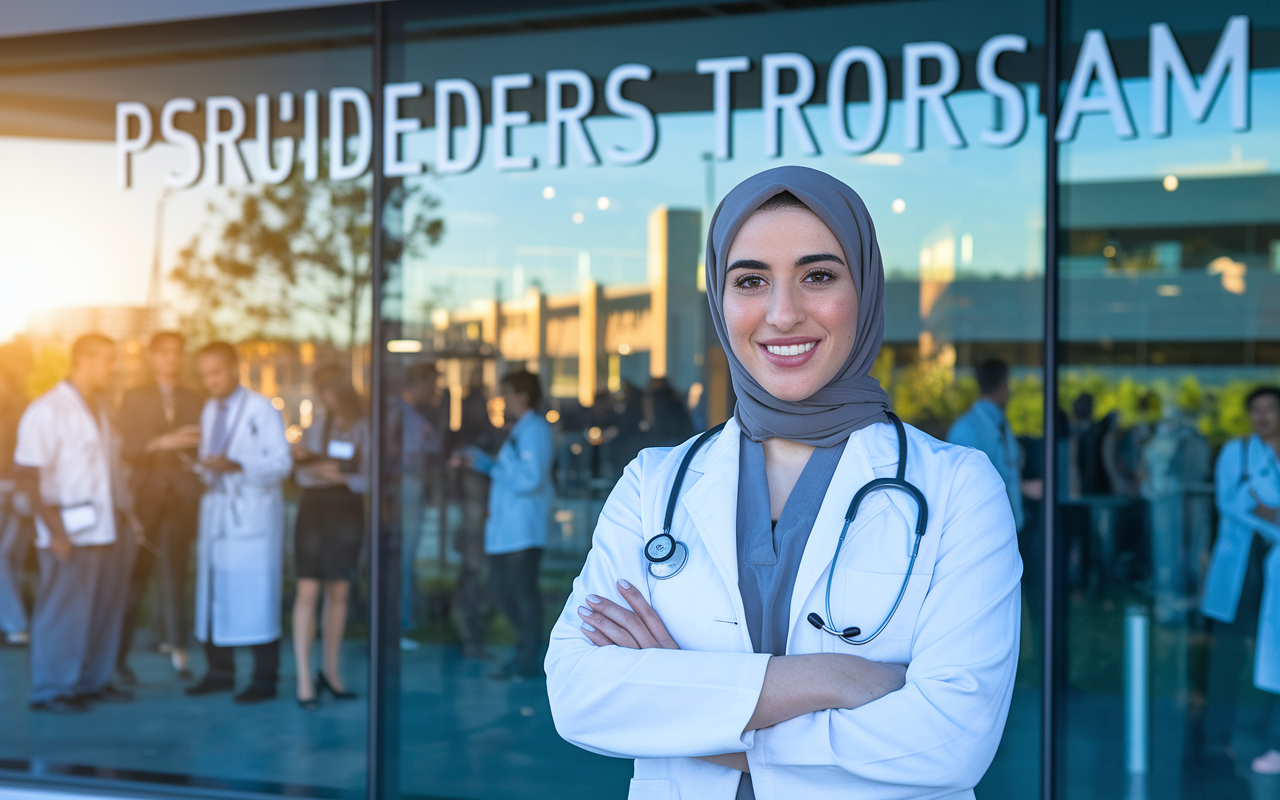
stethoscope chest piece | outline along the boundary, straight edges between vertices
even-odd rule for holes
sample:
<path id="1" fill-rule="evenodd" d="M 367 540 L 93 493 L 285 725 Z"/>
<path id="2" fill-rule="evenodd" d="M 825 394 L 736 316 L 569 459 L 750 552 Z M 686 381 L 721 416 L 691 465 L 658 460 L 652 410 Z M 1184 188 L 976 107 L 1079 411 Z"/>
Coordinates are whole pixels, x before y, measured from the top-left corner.
<path id="1" fill-rule="evenodd" d="M 683 569 L 688 560 L 688 550 L 684 544 L 675 540 L 669 533 L 665 532 L 652 538 L 645 546 L 644 554 L 649 563 L 648 569 L 652 576 L 661 580 L 672 578 Z"/>

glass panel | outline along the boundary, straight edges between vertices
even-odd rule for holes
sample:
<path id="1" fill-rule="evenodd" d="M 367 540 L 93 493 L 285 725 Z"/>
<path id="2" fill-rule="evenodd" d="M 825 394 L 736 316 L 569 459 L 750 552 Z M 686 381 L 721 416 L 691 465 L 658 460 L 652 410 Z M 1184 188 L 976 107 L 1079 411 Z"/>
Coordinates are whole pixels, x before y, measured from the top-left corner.
<path id="1" fill-rule="evenodd" d="M 97 776 L 121 781 L 319 796 L 362 796 L 366 780 L 367 597 L 362 492 L 369 443 L 360 394 L 368 387 L 370 177 L 341 178 L 328 169 L 329 107 L 344 97 L 345 165 L 359 176 L 359 147 L 372 139 L 366 99 L 371 77 L 371 13 L 365 7 L 9 40 L 0 49 L 0 269 L 5 286 L 0 305 L 0 626 L 13 647 L 0 648 L 0 766 L 6 780 L 59 780 Z M 305 668 L 296 663 L 290 635 L 315 628 L 315 596 L 324 580 L 329 677 L 358 695 L 344 703 L 327 694 L 314 714 L 294 703 L 296 674 L 309 678 L 322 664 L 316 644 Z M 75 545 L 65 561 L 37 538 L 22 468 L 39 468 L 46 518 L 64 520 Z M 104 407 L 113 436 L 94 423 L 77 396 Z M 71 347 L 86 333 L 109 337 L 108 346 Z M 216 340 L 231 342 L 230 351 L 194 352 Z M 127 514 L 129 493 L 142 531 L 139 539 Z M 115 439 L 123 463 L 101 446 Z M 112 371 L 93 371 L 114 353 Z"/>
<path id="2" fill-rule="evenodd" d="M 397 113 L 404 121 L 396 158 L 408 163 L 388 193 L 388 283 L 384 293 L 388 414 L 387 449 L 405 448 L 387 467 L 388 502 L 403 544 L 403 650 L 400 663 L 401 775 L 404 793 L 461 797 L 622 797 L 633 765 L 573 748 L 555 734 L 539 664 L 547 634 L 580 570 L 605 498 L 640 448 L 673 445 L 727 418 L 734 406 L 724 356 L 709 326 L 701 270 L 706 219 L 724 192 L 749 175 L 784 162 L 812 166 L 842 177 L 862 194 L 877 224 L 887 274 L 885 347 L 876 369 L 902 418 L 940 437 L 978 397 L 974 366 L 1001 358 L 1012 369 L 1006 435 L 1020 437 L 1022 457 L 1009 457 L 1012 492 L 1041 475 L 1044 122 L 1038 110 L 1040 5 L 1010 2 L 978 17 L 962 2 L 931 2 L 703 17 L 699 9 L 646 13 L 622 19 L 531 12 L 525 17 L 436 17 L 432 5 L 392 3 L 392 80 L 427 84 L 404 86 Z M 540 479 L 555 486 L 550 525 L 526 542 L 492 524 L 498 488 L 464 466 L 493 456 L 514 422 L 497 390 L 500 376 L 520 368 L 535 374 L 544 399 L 536 412 L 553 425 L 553 457 Z M 1007 735 L 979 791 L 986 797 L 1032 797 L 1039 782 L 1040 522 L 1038 502 L 1028 497 L 1022 540 L 1026 565 L 1022 655 Z M 910 147 L 902 94 L 904 44 L 932 39 L 949 43 L 933 53 L 957 53 L 963 80 L 947 97 L 949 112 L 924 111 L 923 148 Z M 873 48 L 887 63 L 887 126 L 873 134 L 866 67 L 848 60 L 847 127 L 833 132 L 826 97 L 833 58 L 853 44 Z M 778 93 L 806 95 L 803 124 L 781 119 L 781 157 L 766 156 L 762 56 L 793 52 L 787 63 L 815 71 L 811 98 L 794 71 L 782 70 Z M 712 75 L 695 71 L 698 59 L 738 54 L 751 63 L 731 76 L 731 141 L 718 156 Z M 1031 50 L 1002 55 L 997 72 L 1015 103 L 1002 106 L 976 82 L 979 49 L 999 33 L 1027 37 Z M 551 113 L 587 120 L 547 127 L 547 85 L 564 85 Z M 925 58 L 923 83 L 943 80 L 938 61 Z M 947 144 L 951 118 L 966 147 Z M 502 679 L 502 669 L 529 673 L 523 680 Z"/>
<path id="3" fill-rule="evenodd" d="M 1280 122 L 1279 17 L 1274 3 L 1235 3 L 1236 18 L 1217 8 L 1149 3 L 1067 3 L 1063 75 L 1076 81 L 1066 91 L 1061 150 L 1061 335 L 1059 485 L 1069 667 L 1065 684 L 1067 796 L 1074 798 L 1195 797 L 1273 797 L 1280 766 L 1276 695 L 1268 658 L 1272 613 L 1260 598 L 1273 588 L 1261 560 L 1270 547 L 1268 522 L 1256 516 L 1276 504 L 1274 416 L 1259 415 L 1276 401 L 1263 396 L 1247 414 L 1246 397 L 1259 385 L 1276 383 L 1277 241 L 1280 236 Z M 1246 459 L 1238 442 L 1255 430 L 1270 444 L 1254 443 Z M 1077 120 L 1072 107 L 1095 108 Z"/>

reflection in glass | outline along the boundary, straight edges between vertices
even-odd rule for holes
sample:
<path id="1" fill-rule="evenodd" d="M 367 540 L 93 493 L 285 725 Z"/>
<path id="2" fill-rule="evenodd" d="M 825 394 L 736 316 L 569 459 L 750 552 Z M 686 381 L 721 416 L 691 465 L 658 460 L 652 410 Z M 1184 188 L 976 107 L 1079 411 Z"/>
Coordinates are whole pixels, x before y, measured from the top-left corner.
<path id="1" fill-rule="evenodd" d="M 359 98 L 369 91 L 371 30 L 369 9 L 353 8 L 8 40 L 0 60 L 0 154 L 7 190 L 0 197 L 0 270 L 7 286 L 0 302 L 0 627 L 7 640 L 33 649 L 0 648 L 0 761 L 30 781 L 103 771 L 137 781 L 295 793 L 360 794 L 366 785 L 367 553 L 357 475 L 333 446 L 366 424 L 370 277 L 370 178 L 344 180 L 330 168 L 359 164 L 359 136 L 330 136 L 329 104 L 345 102 L 344 130 L 356 131 Z M 141 538 L 121 515 L 118 545 L 137 549 L 103 574 L 122 587 L 120 619 L 92 635 L 121 634 L 103 686 L 71 686 L 72 691 L 113 688 L 88 700 L 88 711 L 68 716 L 30 707 L 48 672 L 64 668 L 78 639 L 39 625 L 51 609 L 49 549 L 34 547 L 33 492 L 15 491 L 13 461 L 33 467 L 17 434 L 24 407 L 68 386 L 72 343 L 86 333 L 109 336 L 115 360 L 102 401 L 110 420 L 99 427 L 102 442 L 118 438 L 125 467 L 109 476 L 112 488 L 131 494 Z M 316 662 L 332 687 L 312 717 L 294 700 L 298 668 L 288 644 L 295 598 L 328 640 Z M 299 495 L 334 494 L 345 484 L 340 515 L 325 507 L 319 515 L 338 534 L 319 548 L 322 570 L 306 563 L 317 507 Z M 321 483 L 302 490 L 308 468 L 295 471 L 290 449 L 313 454 Z M 328 609 L 308 607 L 308 580 L 328 581 Z M 335 372 L 345 382 L 341 400 L 325 394 Z M 122 496 L 104 514 L 130 507 Z M 195 353 L 219 339 L 225 346 Z M 343 690 L 359 697 L 338 703 Z"/>
<path id="2" fill-rule="evenodd" d="M 1110 114 L 1087 115 L 1061 150 L 1061 351 L 1057 496 L 1063 548 L 1067 638 L 1065 771 L 1068 797 L 1276 797 L 1280 791 L 1280 750 L 1273 756 L 1265 660 L 1268 611 L 1264 603 L 1267 503 L 1251 500 L 1240 444 L 1250 440 L 1260 470 L 1272 457 L 1251 417 L 1249 395 L 1259 385 L 1276 383 L 1272 240 L 1280 236 L 1276 204 L 1268 193 L 1276 177 L 1274 56 L 1257 52 L 1249 78 L 1253 93 L 1251 128 L 1237 124 L 1241 97 L 1225 88 L 1202 110 L 1172 82 L 1166 119 L 1151 109 L 1161 98 L 1146 70 L 1148 47 L 1168 24 L 1193 75 L 1205 70 L 1211 54 L 1240 22 L 1224 13 L 1150 7 L 1125 9 L 1123 19 L 1142 22 L 1140 34 L 1114 35 L 1109 46 L 1121 73 L 1116 86 L 1132 110 L 1134 137 L 1120 138 Z M 1088 3 L 1070 9 L 1069 42 L 1075 47 L 1107 12 Z M 1257 37 L 1272 24 L 1256 9 L 1245 8 Z"/>
<path id="3" fill-rule="evenodd" d="M 1032 484 L 1041 476 L 1044 120 L 1037 114 L 1037 56 L 1010 52 L 1001 57 L 999 74 L 1018 83 L 1029 112 L 1022 137 L 1007 147 L 991 147 L 980 135 L 994 126 L 992 95 L 963 88 L 946 99 L 968 147 L 951 149 L 937 119 L 925 113 L 922 151 L 907 150 L 906 108 L 895 88 L 878 148 L 847 154 L 835 139 L 824 96 L 802 107 L 818 153 L 804 156 L 806 137 L 782 118 L 779 158 L 766 156 L 766 121 L 759 102 L 761 53 L 802 51 L 823 76 L 841 49 L 863 43 L 886 55 L 900 53 L 905 41 L 895 33 L 852 35 L 848 31 L 900 30 L 903 7 L 891 3 L 715 18 L 715 39 L 735 41 L 756 67 L 735 74 L 729 157 L 718 156 L 711 74 L 694 70 L 712 26 L 709 20 L 662 20 L 619 27 L 604 21 L 509 34 L 440 17 L 408 3 L 392 10 L 394 81 L 441 80 L 398 102 L 400 117 L 422 119 L 422 129 L 401 135 L 399 159 L 426 164 L 426 173 L 395 179 L 390 195 L 413 190 L 431 203 L 406 202 L 386 225 L 392 243 L 423 220 L 439 220 L 441 234 L 430 248 L 389 261 L 383 301 L 388 414 L 387 446 L 405 448 L 387 467 L 399 473 L 387 498 L 403 547 L 405 622 L 400 666 L 401 782 L 405 793 L 474 797 L 599 796 L 602 786 L 624 790 L 632 765 L 571 748 L 555 735 L 542 683 L 489 678 L 516 654 L 520 631 L 499 608 L 508 580 L 484 555 L 483 508 L 496 489 L 456 454 L 502 458 L 512 420 L 500 391 L 501 376 L 522 369 L 536 375 L 545 401 L 537 411 L 553 431 L 551 527 L 540 559 L 539 580 L 547 631 L 585 557 L 604 499 L 641 448 L 672 446 L 727 418 L 734 405 L 725 359 L 709 329 L 701 266 L 707 221 L 724 191 L 752 173 L 784 162 L 826 170 L 859 190 L 875 221 L 887 272 L 885 348 L 875 370 L 903 419 L 939 437 L 979 396 L 972 369 L 989 358 L 1009 364 L 1007 415 L 1010 440 L 1024 452 L 1013 470 Z M 981 792 L 988 796 L 1027 796 L 1039 780 L 1040 500 L 1030 499 L 1020 540 L 1025 565 L 1023 650 L 1009 730 Z M 623 95 L 653 108 L 658 144 L 644 162 L 624 166 L 604 157 L 613 148 L 629 152 L 646 145 L 643 126 L 627 115 L 589 114 L 582 126 L 602 163 L 597 167 L 567 133 L 558 167 L 546 120 L 548 69 L 584 69 L 601 100 L 614 68 L 631 61 L 653 69 L 650 79 L 624 84 Z M 972 33 L 973 47 L 1001 32 L 1039 36 L 1039 18 L 990 30 L 955 4 L 931 3 L 932 14 Z M 873 127 L 862 65 L 849 74 L 846 136 Z M 441 469 L 416 472 L 407 455 L 421 419 L 441 438 Z M 511 115 L 528 113 L 531 120 L 499 131 L 493 117 L 500 83 Z M 525 169 L 501 169 L 503 159 L 534 159 Z M 451 128 L 447 139 L 436 132 L 445 112 Z M 577 95 L 571 86 L 560 99 L 567 107 Z M 430 94 L 453 92 L 445 106 Z"/>

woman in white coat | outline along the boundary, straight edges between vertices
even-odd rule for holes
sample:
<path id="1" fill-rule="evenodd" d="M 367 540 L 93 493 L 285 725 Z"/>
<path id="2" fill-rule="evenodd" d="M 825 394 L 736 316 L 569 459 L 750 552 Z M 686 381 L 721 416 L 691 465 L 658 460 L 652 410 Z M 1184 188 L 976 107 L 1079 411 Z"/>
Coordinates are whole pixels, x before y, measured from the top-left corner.
<path id="1" fill-rule="evenodd" d="M 281 594 L 284 528 L 283 480 L 290 474 L 293 463 L 280 414 L 265 397 L 240 386 L 236 351 L 230 344 L 215 342 L 198 351 L 197 364 L 205 388 L 210 395 L 201 416 L 200 473 L 209 486 L 201 501 L 197 547 L 195 636 L 204 645 L 209 671 L 201 681 L 185 691 L 193 696 L 231 690 L 234 685 L 233 647 L 250 646 L 254 652 L 254 679 L 248 688 L 235 697 L 238 703 L 251 703 L 275 697 L 281 618 Z"/>
<path id="2" fill-rule="evenodd" d="M 1207 722 L 1210 745 L 1229 746 L 1236 757 L 1260 774 L 1280 774 L 1280 699 L 1274 696 L 1280 692 L 1280 561 L 1274 545 L 1280 538 L 1280 465 L 1277 454 L 1280 443 L 1280 387 L 1260 387 L 1247 396 L 1246 406 L 1255 434 L 1228 442 L 1219 453 L 1215 471 L 1216 499 L 1219 515 L 1218 537 L 1213 548 L 1201 602 L 1202 613 L 1214 621 L 1208 697 L 1211 715 Z M 1254 637 L 1253 683 L 1261 691 L 1237 701 L 1236 694 L 1250 639 Z M 1235 716 L 1235 734 L 1214 722 Z"/>
<path id="3" fill-rule="evenodd" d="M 883 272 L 873 224 L 857 193 L 828 175 L 800 167 L 782 167 L 753 176 L 728 194 L 712 222 L 706 262 L 708 298 L 738 399 L 734 417 L 693 456 L 668 519 L 684 567 L 650 562 L 669 548 L 646 548 L 663 530 L 672 485 L 692 444 L 643 451 L 613 490 L 600 517 L 591 553 L 552 635 L 546 665 L 552 711 L 560 735 L 591 752 L 636 759 L 630 798 L 969 798 L 993 757 L 1002 733 L 1014 682 L 1019 636 L 1021 566 L 1010 505 L 1001 478 L 982 453 L 936 440 L 891 418 L 886 395 L 869 373 L 883 336 Z M 903 488 L 870 490 L 842 537 L 850 499 L 869 481 L 897 476 L 915 485 L 928 506 L 918 537 L 916 500 Z"/>

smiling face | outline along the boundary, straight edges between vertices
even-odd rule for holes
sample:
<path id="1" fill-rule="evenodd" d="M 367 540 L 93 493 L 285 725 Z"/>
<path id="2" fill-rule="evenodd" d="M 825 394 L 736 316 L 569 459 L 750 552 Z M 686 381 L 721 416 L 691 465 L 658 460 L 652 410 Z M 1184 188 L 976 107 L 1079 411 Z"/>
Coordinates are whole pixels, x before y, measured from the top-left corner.
<path id="1" fill-rule="evenodd" d="M 846 362 L 854 346 L 858 317 L 858 295 L 845 256 L 836 237 L 818 217 L 807 209 L 784 208 L 753 214 L 742 226 L 730 247 L 722 307 L 725 322 L 734 354 L 756 381 L 773 396 L 786 401 L 804 400 L 829 383 Z"/>

